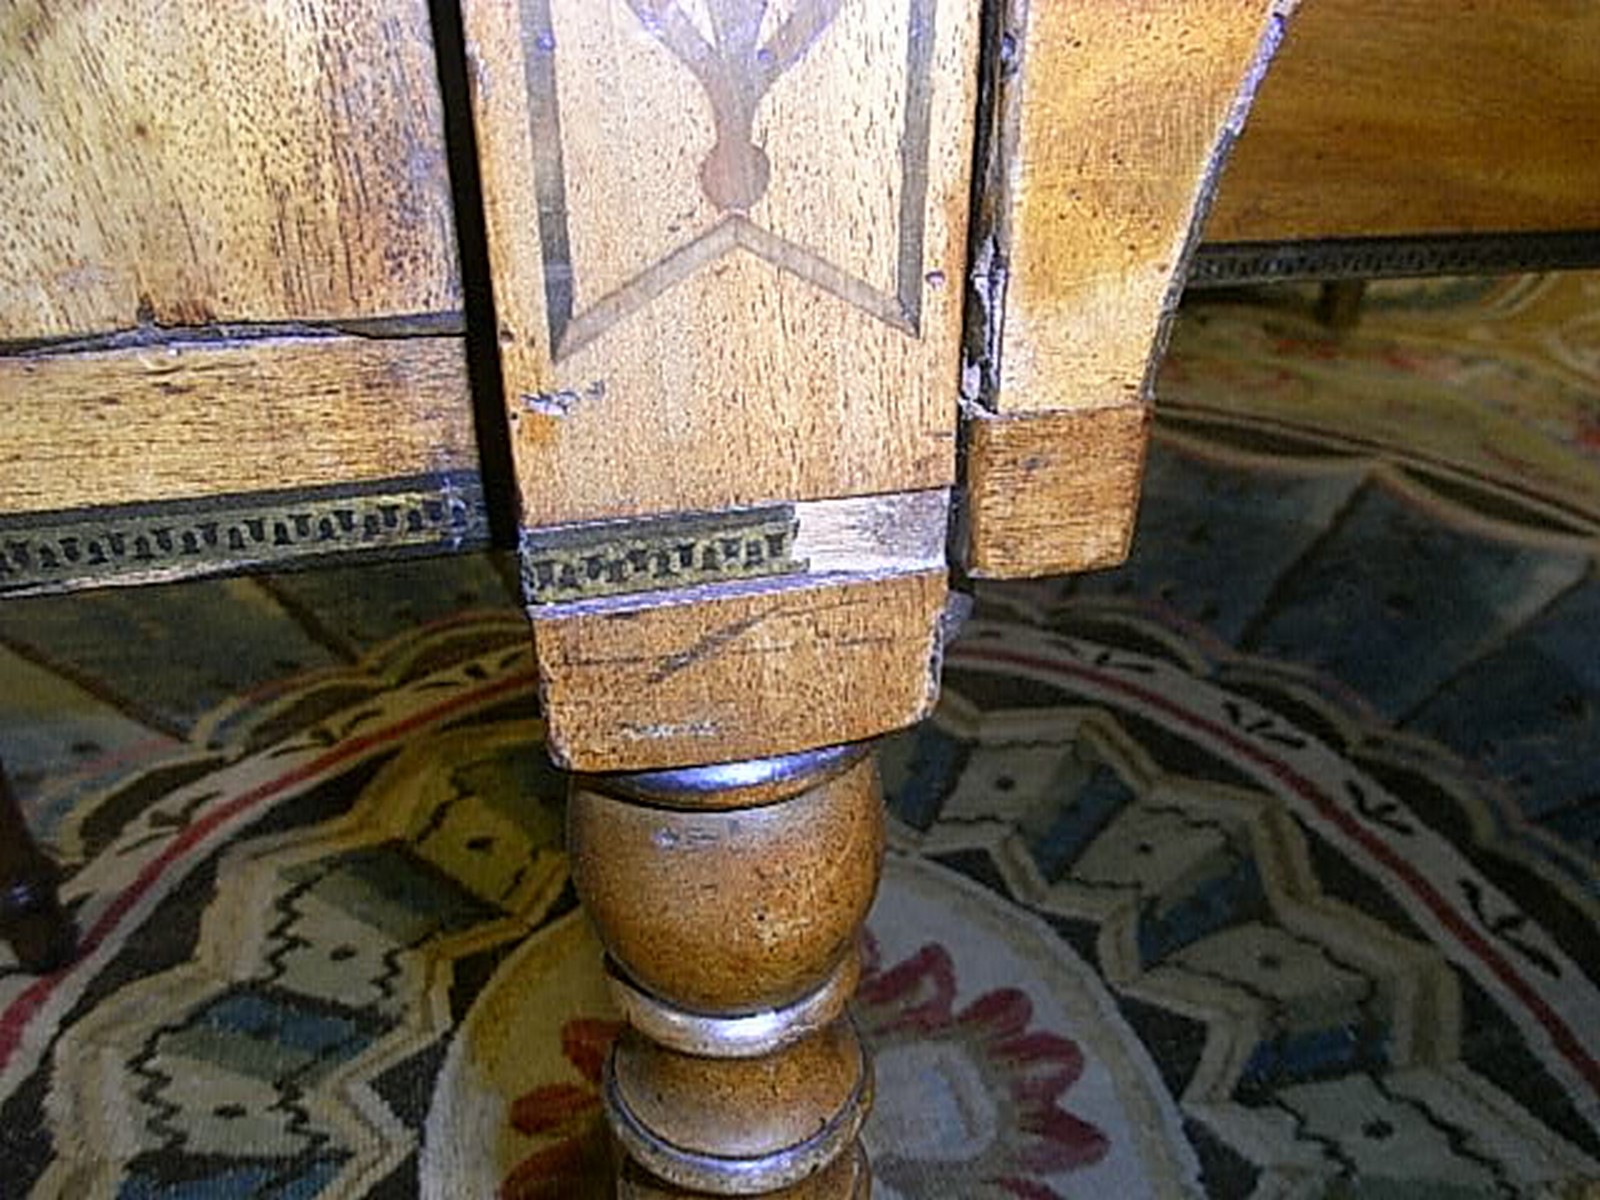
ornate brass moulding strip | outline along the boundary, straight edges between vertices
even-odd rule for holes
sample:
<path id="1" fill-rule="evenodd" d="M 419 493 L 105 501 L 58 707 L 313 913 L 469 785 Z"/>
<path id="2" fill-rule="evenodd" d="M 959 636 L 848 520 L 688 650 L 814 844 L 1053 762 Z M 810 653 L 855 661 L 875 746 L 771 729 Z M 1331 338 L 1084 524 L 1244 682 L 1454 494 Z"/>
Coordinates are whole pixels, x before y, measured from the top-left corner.
<path id="1" fill-rule="evenodd" d="M 476 472 L 454 472 L 307 489 L 242 493 L 163 502 L 0 516 L 0 596 L 46 593 L 84 586 L 145 583 L 161 580 L 324 563 L 353 556 L 390 557 L 480 549 L 489 546 L 488 523 L 480 479 Z"/>

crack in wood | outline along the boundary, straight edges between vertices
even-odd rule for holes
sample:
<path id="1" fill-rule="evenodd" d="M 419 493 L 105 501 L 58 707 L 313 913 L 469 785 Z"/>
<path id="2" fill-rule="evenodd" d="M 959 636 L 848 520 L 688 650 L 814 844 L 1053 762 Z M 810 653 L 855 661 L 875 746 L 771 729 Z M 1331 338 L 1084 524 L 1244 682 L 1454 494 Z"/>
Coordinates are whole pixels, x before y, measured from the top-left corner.
<path id="1" fill-rule="evenodd" d="M 210 345 L 280 339 L 358 337 L 378 340 L 466 335 L 465 315 L 457 310 L 363 319 L 336 319 L 324 321 L 283 321 L 231 322 L 196 325 L 169 325 L 151 324 L 90 334 L 34 339 L 0 339 L 0 357 L 34 357 L 171 346 Z"/>

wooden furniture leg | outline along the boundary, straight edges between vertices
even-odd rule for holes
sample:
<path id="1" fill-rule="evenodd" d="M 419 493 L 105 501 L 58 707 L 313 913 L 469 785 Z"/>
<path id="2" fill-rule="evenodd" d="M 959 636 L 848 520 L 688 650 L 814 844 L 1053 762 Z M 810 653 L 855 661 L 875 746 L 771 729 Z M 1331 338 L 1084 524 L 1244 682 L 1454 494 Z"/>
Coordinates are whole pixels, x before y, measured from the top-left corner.
<path id="1" fill-rule="evenodd" d="M 1364 279 L 1327 281 L 1321 285 L 1315 309 L 1316 318 L 1334 332 L 1344 332 L 1352 329 L 1358 324 L 1367 284 Z"/>
<path id="2" fill-rule="evenodd" d="M 578 780 L 570 800 L 569 843 L 579 892 L 607 950 L 611 987 L 631 1025 L 606 1070 L 605 1100 L 614 1131 L 635 1168 L 622 1193 L 639 1197 L 676 1194 L 651 1178 L 700 1192 L 832 1197 L 866 1195 L 868 1171 L 857 1137 L 873 1096 L 870 1066 L 845 1007 L 860 974 L 859 936 L 878 881 L 885 839 L 881 798 L 870 746 L 856 744 L 755 762 Z"/>
<path id="3" fill-rule="evenodd" d="M 41 852 L 30 833 L 4 770 L 0 765 L 0 937 L 9 943 L 19 962 L 30 971 L 47 973 L 68 963 L 76 950 L 76 932 L 57 895 L 58 871 L 54 863 Z"/>
<path id="4" fill-rule="evenodd" d="M 1023 575 L 1110 562 L 1124 547 L 1145 443 L 1147 379 L 1205 195 L 1283 6 L 1268 0 L 1183 0 L 1183 4 L 974 4 L 967 0 L 698 0 L 465 0 L 463 12 L 520 519 L 521 566 L 552 756 L 575 773 L 568 834 L 577 889 L 607 951 L 611 989 L 630 1022 L 605 1071 L 605 1108 L 623 1155 L 619 1196 L 745 1195 L 842 1200 L 871 1188 L 857 1136 L 871 1100 L 871 1068 L 845 1011 L 884 850 L 884 821 L 870 743 L 925 716 L 935 701 L 949 605 L 947 536 L 959 507 L 964 564 L 973 575 Z M 985 172 L 969 274 L 969 209 L 975 152 Z M 958 410 L 966 415 L 965 492 L 958 493 Z"/>
<path id="5" fill-rule="evenodd" d="M 856 983 L 858 938 L 879 878 L 885 822 L 870 743 L 925 716 L 936 697 L 947 592 L 946 538 L 956 466 L 955 420 L 978 45 L 978 9 L 967 0 L 801 1 L 465 0 L 463 7 L 507 410 L 520 502 L 522 572 L 552 756 L 575 773 L 568 830 L 578 891 L 607 948 L 612 991 L 632 1024 L 606 1070 L 606 1112 L 626 1160 L 617 1185 L 624 1196 L 750 1195 L 834 1200 L 866 1194 L 870 1180 L 856 1137 L 871 1100 L 871 1069 L 844 1007 Z"/>

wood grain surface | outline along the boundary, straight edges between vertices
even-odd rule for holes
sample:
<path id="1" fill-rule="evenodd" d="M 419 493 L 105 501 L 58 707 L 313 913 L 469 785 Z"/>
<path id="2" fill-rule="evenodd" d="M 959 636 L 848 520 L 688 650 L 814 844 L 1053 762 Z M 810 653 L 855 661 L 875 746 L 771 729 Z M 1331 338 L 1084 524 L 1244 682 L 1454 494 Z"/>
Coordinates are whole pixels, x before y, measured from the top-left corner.
<path id="1" fill-rule="evenodd" d="M 677 593 L 668 602 L 652 597 L 530 609 L 551 754 L 565 768 L 583 771 L 633 770 L 745 759 L 870 738 L 911 724 L 927 715 L 937 697 L 942 645 L 939 626 L 946 594 L 946 572 L 938 570 L 873 579 L 775 581 Z"/>
<path id="2" fill-rule="evenodd" d="M 1019 69 L 1004 98 L 1015 127 L 1001 167 L 1001 235 L 1010 262 L 1000 340 L 999 386 L 988 402 L 998 412 L 1095 407 L 1146 399 L 1147 382 L 1181 290 L 1182 272 L 1199 217 L 1232 137 L 1241 123 L 1294 0 L 1137 0 L 1116 4 L 1026 4 Z"/>
<path id="3" fill-rule="evenodd" d="M 1128 554 L 1138 507 L 1151 406 L 1132 402 L 1115 407 L 978 416 L 968 423 L 969 453 L 966 499 L 967 537 L 963 555 L 966 569 L 975 578 L 1030 578 L 1110 567 L 1122 562 Z"/>
<path id="4" fill-rule="evenodd" d="M 1028 577 L 1113 565 L 1126 555 L 1137 506 L 1153 380 L 1217 175 L 1282 34 L 1293 0 L 1148 0 L 1100 5 L 1011 0 L 1001 19 L 1010 44 L 993 69 L 995 100 L 983 153 L 986 184 L 973 280 L 970 342 L 981 368 L 968 384 L 968 410 L 963 425 L 965 472 L 962 560 L 972 576 L 992 578 Z"/>
<path id="5" fill-rule="evenodd" d="M 1600 229 L 1600 5 L 1581 0 L 1304 0 L 1225 174 L 1205 236 L 1211 242 L 1483 232 Z"/>
<path id="6" fill-rule="evenodd" d="M 527 526 L 947 486 L 951 483 L 978 8 L 965 0 L 807 1 L 781 6 L 716 2 L 682 7 L 659 0 L 467 0 L 464 6 L 507 401 Z"/>
<path id="7" fill-rule="evenodd" d="M 0 512 L 6 514 L 356 482 L 478 468 L 462 341 L 459 337 L 372 338 L 319 336 L 159 344 L 87 353 L 0 358 L 0 388 L 7 419 L 0 422 Z"/>
<path id="8" fill-rule="evenodd" d="M 86 335 L 144 325 L 357 318 L 456 310 L 461 304 L 439 91 L 426 0 L 223 0 L 176 5 L 156 0 L 13 0 L 0 13 L 0 341 Z"/>

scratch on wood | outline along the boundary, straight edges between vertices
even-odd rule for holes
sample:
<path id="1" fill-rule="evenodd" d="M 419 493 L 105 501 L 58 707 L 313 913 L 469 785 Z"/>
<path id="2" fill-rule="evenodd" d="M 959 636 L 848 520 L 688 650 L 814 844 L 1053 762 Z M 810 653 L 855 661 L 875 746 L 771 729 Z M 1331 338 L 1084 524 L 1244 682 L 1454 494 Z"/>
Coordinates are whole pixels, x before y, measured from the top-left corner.
<path id="1" fill-rule="evenodd" d="M 146 348 L 173 353 L 192 347 L 211 347 L 294 339 L 330 339 L 358 337 L 376 340 L 457 336 L 465 334 L 464 316 L 458 310 L 361 319 L 303 320 L 240 322 L 210 322 L 194 325 L 145 323 L 135 327 L 84 336 L 0 339 L 0 356 L 31 358 Z"/>
<path id="2" fill-rule="evenodd" d="M 685 650 L 662 659 L 660 666 L 648 677 L 647 682 L 653 685 L 660 684 L 675 674 L 719 652 L 731 642 L 765 622 L 789 614 L 790 608 L 781 608 L 768 612 L 759 613 L 709 632 Z"/>
<path id="3" fill-rule="evenodd" d="M 696 721 L 684 723 L 621 724 L 620 729 L 625 737 L 635 741 L 661 741 L 684 737 L 709 738 L 718 736 L 721 731 L 717 723 L 710 721 Z"/>

